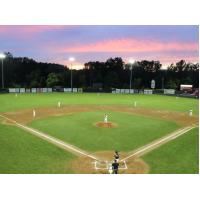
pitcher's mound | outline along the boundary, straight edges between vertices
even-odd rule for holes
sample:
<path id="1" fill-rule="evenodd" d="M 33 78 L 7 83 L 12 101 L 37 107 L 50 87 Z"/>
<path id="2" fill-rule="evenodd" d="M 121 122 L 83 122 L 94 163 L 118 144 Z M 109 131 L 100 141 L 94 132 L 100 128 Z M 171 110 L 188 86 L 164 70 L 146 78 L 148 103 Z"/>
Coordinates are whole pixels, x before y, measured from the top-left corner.
<path id="1" fill-rule="evenodd" d="M 117 127 L 117 124 L 112 122 L 106 122 L 108 123 L 104 122 L 98 122 L 94 124 L 96 125 L 95 126 L 99 127 L 108 128 L 113 128 Z"/>

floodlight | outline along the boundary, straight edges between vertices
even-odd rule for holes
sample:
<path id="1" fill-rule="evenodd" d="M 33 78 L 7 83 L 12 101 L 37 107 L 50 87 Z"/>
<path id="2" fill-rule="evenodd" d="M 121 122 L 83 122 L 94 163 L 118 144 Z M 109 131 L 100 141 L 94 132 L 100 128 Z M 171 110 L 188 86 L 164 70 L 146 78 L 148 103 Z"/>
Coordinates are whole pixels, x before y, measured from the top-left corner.
<path id="1" fill-rule="evenodd" d="M 1 53 L 0 54 L 0 59 L 3 59 L 7 56 L 5 54 Z"/>
<path id="2" fill-rule="evenodd" d="M 70 57 L 69 60 L 71 62 L 75 61 L 75 58 L 74 57 Z"/>
<path id="3" fill-rule="evenodd" d="M 74 57 L 70 57 L 69 60 L 70 63 L 71 61 L 71 92 L 73 92 L 73 81 L 72 68 L 72 63 L 73 61 L 74 63 L 75 59 Z"/>
<path id="4" fill-rule="evenodd" d="M 4 69 L 3 64 L 3 59 L 7 58 L 5 57 L 7 56 L 3 53 L 0 53 L 0 58 L 2 62 L 2 78 L 1 76 L 2 82 L 2 89 L 4 89 L 4 72 L 3 67 Z"/>
<path id="5" fill-rule="evenodd" d="M 130 59 L 129 62 L 130 64 L 134 64 L 135 60 L 134 59 Z"/>

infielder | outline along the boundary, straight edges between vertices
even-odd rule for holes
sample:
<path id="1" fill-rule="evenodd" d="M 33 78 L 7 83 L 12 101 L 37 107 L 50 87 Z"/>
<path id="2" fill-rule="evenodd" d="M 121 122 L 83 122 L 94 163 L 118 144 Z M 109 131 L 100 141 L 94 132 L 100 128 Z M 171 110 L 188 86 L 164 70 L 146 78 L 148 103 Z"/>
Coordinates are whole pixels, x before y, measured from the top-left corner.
<path id="1" fill-rule="evenodd" d="M 59 100 L 58 105 L 59 109 L 61 106 L 61 102 Z"/>
<path id="2" fill-rule="evenodd" d="M 108 121 L 108 116 L 109 115 L 105 114 L 104 121 L 104 123 L 107 123 Z"/>
<path id="3" fill-rule="evenodd" d="M 36 115 L 36 112 L 34 108 L 33 110 L 33 117 L 37 116 Z"/>

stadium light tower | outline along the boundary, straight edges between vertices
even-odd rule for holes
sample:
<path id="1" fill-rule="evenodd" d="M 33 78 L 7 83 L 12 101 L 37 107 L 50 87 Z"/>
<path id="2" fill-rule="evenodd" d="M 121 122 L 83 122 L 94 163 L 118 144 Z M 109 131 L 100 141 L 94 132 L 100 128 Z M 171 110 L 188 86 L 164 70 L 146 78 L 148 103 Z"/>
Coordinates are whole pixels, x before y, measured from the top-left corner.
<path id="1" fill-rule="evenodd" d="M 132 83 L 132 71 L 133 65 L 135 62 L 135 60 L 134 59 L 130 59 L 129 61 L 130 67 L 130 84 L 129 93 L 131 93 Z"/>
<path id="2" fill-rule="evenodd" d="M 69 60 L 69 61 L 71 65 L 71 92 L 73 92 L 73 81 L 72 68 L 73 64 L 72 64 L 75 60 L 75 58 L 74 57 L 70 57 Z"/>
<path id="3" fill-rule="evenodd" d="M 2 53 L 0 53 L 0 58 L 2 61 L 2 89 L 4 89 L 4 76 L 3 65 L 3 61 L 6 57 L 6 55 Z"/>

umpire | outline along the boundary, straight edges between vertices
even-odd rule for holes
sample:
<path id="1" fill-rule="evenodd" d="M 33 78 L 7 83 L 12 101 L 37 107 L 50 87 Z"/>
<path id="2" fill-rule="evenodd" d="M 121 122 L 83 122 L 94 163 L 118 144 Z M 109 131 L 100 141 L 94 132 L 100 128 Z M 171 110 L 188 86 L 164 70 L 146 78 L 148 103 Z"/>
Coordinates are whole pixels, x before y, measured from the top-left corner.
<path id="1" fill-rule="evenodd" d="M 115 161 L 112 163 L 113 174 L 118 174 L 119 162 L 118 164 L 117 160 L 113 160 Z"/>

